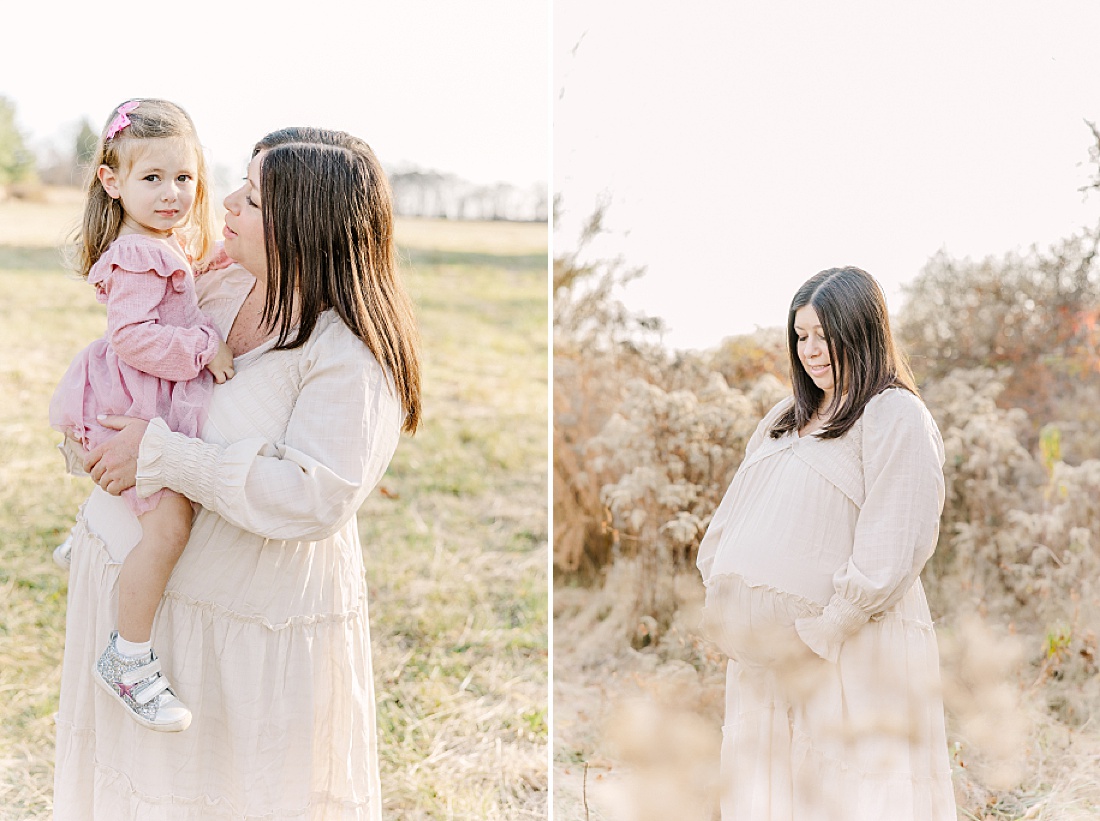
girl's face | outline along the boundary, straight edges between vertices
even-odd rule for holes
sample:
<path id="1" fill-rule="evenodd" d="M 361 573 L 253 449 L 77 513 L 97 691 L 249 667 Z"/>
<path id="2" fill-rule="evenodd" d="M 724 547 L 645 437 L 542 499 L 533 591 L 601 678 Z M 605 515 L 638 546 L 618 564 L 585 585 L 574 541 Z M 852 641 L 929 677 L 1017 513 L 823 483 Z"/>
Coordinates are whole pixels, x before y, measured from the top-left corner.
<path id="1" fill-rule="evenodd" d="M 107 195 L 120 200 L 124 214 L 122 234 L 135 233 L 161 237 L 171 235 L 174 229 L 185 221 L 191 210 L 196 195 L 197 159 L 193 148 L 182 140 L 169 138 L 146 140 L 132 149 L 135 155 L 126 170 L 120 174 L 104 164 L 96 172 Z"/>
<path id="2" fill-rule="evenodd" d="M 260 169 L 265 152 L 261 151 L 250 162 L 246 178 L 242 186 L 225 198 L 224 204 L 227 211 L 223 233 L 225 240 L 225 252 L 259 279 L 265 280 L 267 275 L 266 251 L 260 194 Z"/>
<path id="3" fill-rule="evenodd" d="M 797 337 L 797 354 L 802 365 L 817 387 L 825 393 L 825 407 L 832 401 L 835 382 L 834 366 L 831 361 L 827 341 L 817 314 L 813 307 L 807 304 L 795 312 L 794 327 Z"/>

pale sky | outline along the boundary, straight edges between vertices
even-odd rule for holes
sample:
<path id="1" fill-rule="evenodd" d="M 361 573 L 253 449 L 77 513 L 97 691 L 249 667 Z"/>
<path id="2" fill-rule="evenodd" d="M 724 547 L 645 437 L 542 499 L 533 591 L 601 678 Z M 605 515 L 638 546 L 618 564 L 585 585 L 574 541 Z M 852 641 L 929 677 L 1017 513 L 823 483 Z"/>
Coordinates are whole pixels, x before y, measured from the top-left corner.
<path id="1" fill-rule="evenodd" d="M 1100 220 L 1100 192 L 1084 198 L 1092 136 L 1083 120 L 1100 121 L 1100 2 L 1074 2 L 826 2 L 623 4 L 606 0 L 554 0 L 554 186 L 566 211 L 555 236 L 555 248 L 567 247 L 601 191 L 610 195 L 613 233 L 600 250 L 649 269 L 623 296 L 629 306 L 664 318 L 671 329 L 664 339 L 672 348 L 710 347 L 728 335 L 784 324 L 791 296 L 800 284 L 822 268 L 851 264 L 869 270 L 884 286 L 892 313 L 902 305 L 901 283 L 910 281 L 936 251 L 977 258 L 1047 244 Z"/>
<path id="2" fill-rule="evenodd" d="M 189 0 L 185 3 L 67 0 L 46 3 L 21 0 L 0 10 L 0 94 L 16 102 L 18 123 L 33 144 L 72 134 L 83 115 L 99 130 L 116 105 L 134 96 L 158 96 L 176 101 L 190 113 L 213 161 L 243 174 L 252 145 L 267 132 L 290 125 L 312 125 L 343 129 L 366 139 L 387 168 L 410 164 L 456 174 L 479 184 L 506 181 L 525 187 L 549 179 L 549 0 L 464 0 L 458 3 L 418 0 L 311 0 L 301 3 Z"/>

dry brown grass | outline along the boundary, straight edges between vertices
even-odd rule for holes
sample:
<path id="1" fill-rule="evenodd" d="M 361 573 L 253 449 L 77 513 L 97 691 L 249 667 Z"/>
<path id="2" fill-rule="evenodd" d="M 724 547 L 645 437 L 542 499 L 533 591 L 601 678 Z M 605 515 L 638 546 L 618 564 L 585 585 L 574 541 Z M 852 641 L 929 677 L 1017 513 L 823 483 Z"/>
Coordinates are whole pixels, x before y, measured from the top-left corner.
<path id="1" fill-rule="evenodd" d="M 630 632 L 628 600 L 638 574 L 628 561 L 611 565 L 603 585 L 589 588 L 557 584 L 554 593 L 554 728 L 555 818 L 559 821 L 644 821 L 665 817 L 710 821 L 718 818 L 714 779 L 723 709 L 724 657 L 697 635 L 702 584 L 690 573 L 676 578 L 679 606 L 673 626 L 661 642 L 636 653 L 622 637 Z M 1059 670 L 1042 666 L 1044 637 L 973 615 L 938 625 L 951 762 L 960 821 L 1083 821 L 1100 817 L 1100 680 L 1065 666 Z M 681 806 L 681 815 L 660 816 L 667 806 Z"/>
<path id="2" fill-rule="evenodd" d="M 425 415 L 422 432 L 402 443 L 390 471 L 359 514 L 370 589 L 385 817 L 408 819 L 544 819 L 547 805 L 547 520 L 545 228 L 498 223 L 437 225 L 399 222 L 398 237 L 424 334 Z M 50 551 L 67 529 L 90 485 L 63 477 L 46 416 L 47 399 L 70 357 L 103 329 L 103 314 L 86 285 L 64 276 L 55 245 L 76 215 L 72 200 L 41 203 L 0 202 L 0 342 L 6 355 L 0 364 L 0 722 L 0 819 L 50 818 L 54 727 L 64 627 L 66 576 L 51 562 Z"/>
<path id="3" fill-rule="evenodd" d="M 555 804 L 562 819 L 585 818 L 594 808 L 611 819 L 645 819 L 672 800 L 694 817 L 707 817 L 707 773 L 720 752 L 716 741 L 668 734 L 672 725 L 718 728 L 723 718 L 714 708 L 724 663 L 699 640 L 697 605 L 703 587 L 692 567 L 700 538 L 755 423 L 778 396 L 758 386 L 779 370 L 775 334 L 754 335 L 697 356 L 652 350 L 636 320 L 615 303 L 615 262 L 578 264 L 575 254 L 556 259 L 555 280 L 567 283 L 555 293 L 555 679 Z M 1005 375 L 989 369 L 953 368 L 945 357 L 946 373 L 922 386 L 922 394 L 944 435 L 947 495 L 939 548 L 925 571 L 925 585 L 942 644 L 948 738 L 960 819 L 1100 818 L 1100 588 L 1096 583 L 1100 569 L 1100 460 L 1064 462 L 1064 453 L 1079 453 L 1078 428 L 1053 421 L 1033 443 L 1026 433 L 1040 421 L 998 403 Z M 754 404 L 714 402 L 719 374 Z M 972 281 L 950 281 L 953 296 L 985 307 Z M 1095 366 L 1095 345 L 1072 362 L 1078 377 Z M 1076 415 L 1096 425 L 1096 406 L 1069 401 Z M 1083 276 L 1081 267 L 1054 267 L 1034 274 Z M 578 772 L 603 770 L 587 796 Z M 1038 346 L 1028 355 L 1067 366 L 1068 354 L 1049 357 Z M 662 750 L 663 770 L 646 757 L 652 749 Z M 633 714 L 612 709 L 638 698 Z M 973 327 L 951 326 L 964 339 Z"/>
<path id="4" fill-rule="evenodd" d="M 618 561 L 608 569 L 606 582 L 601 588 L 557 587 L 554 592 L 555 645 L 554 650 L 554 732 L 555 818 L 559 821 L 586 821 L 585 803 L 590 817 L 618 821 L 645 821 L 673 817 L 683 821 L 710 821 L 717 807 L 717 766 L 724 686 L 719 656 L 693 634 L 701 611 L 701 596 L 687 577 L 678 578 L 674 586 L 681 602 L 674 622 L 658 646 L 635 652 L 622 638 L 630 629 L 628 621 L 635 616 L 628 591 L 638 583 L 639 570 L 634 561 Z"/>

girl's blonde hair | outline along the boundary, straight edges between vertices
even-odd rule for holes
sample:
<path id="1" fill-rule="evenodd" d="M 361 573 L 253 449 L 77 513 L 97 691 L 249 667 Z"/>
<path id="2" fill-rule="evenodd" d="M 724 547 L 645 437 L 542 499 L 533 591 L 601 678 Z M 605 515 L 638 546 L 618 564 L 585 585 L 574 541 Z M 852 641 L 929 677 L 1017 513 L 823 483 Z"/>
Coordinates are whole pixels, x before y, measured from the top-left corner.
<path id="1" fill-rule="evenodd" d="M 104 164 L 121 176 L 127 173 L 139 155 L 143 141 L 153 139 L 179 139 L 195 152 L 197 164 L 195 198 L 190 212 L 180 228 L 184 247 L 196 262 L 208 257 L 213 249 L 215 233 L 213 210 L 204 155 L 192 120 L 182 108 L 171 102 L 159 99 L 138 98 L 127 102 L 138 104 L 126 113 L 130 123 L 108 138 L 108 133 L 119 114 L 117 106 L 103 127 L 93 161 L 88 171 L 85 189 L 85 208 L 77 239 L 74 267 L 81 276 L 86 278 L 91 268 L 119 234 L 122 225 L 124 213 L 121 201 L 108 196 L 98 178 L 98 168 Z"/>

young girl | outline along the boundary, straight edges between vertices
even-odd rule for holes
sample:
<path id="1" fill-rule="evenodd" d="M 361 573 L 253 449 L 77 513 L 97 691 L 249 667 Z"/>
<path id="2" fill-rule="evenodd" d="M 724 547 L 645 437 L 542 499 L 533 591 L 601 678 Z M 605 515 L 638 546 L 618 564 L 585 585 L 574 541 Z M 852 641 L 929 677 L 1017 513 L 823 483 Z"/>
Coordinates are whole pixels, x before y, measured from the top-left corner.
<path id="1" fill-rule="evenodd" d="M 119 105 L 105 128 L 88 183 L 78 258 L 79 271 L 97 290 L 97 299 L 107 305 L 107 332 L 78 355 L 60 382 L 50 405 L 50 424 L 67 435 L 64 451 L 71 470 L 80 465 L 80 448 L 90 451 L 115 433 L 96 420 L 108 414 L 164 419 L 171 429 L 196 437 L 213 384 L 233 377 L 233 356 L 212 323 L 198 308 L 190 259 L 208 257 L 213 247 L 213 218 L 202 151 L 192 121 L 181 108 L 164 100 L 138 99 Z M 142 526 L 142 538 L 126 558 L 119 574 L 117 625 L 96 665 L 94 680 L 144 726 L 161 731 L 182 731 L 190 725 L 191 713 L 174 694 L 150 645 L 153 619 L 171 573 L 189 537 L 193 513 L 190 501 L 166 489 L 141 499 L 132 488 L 121 495 Z"/>

